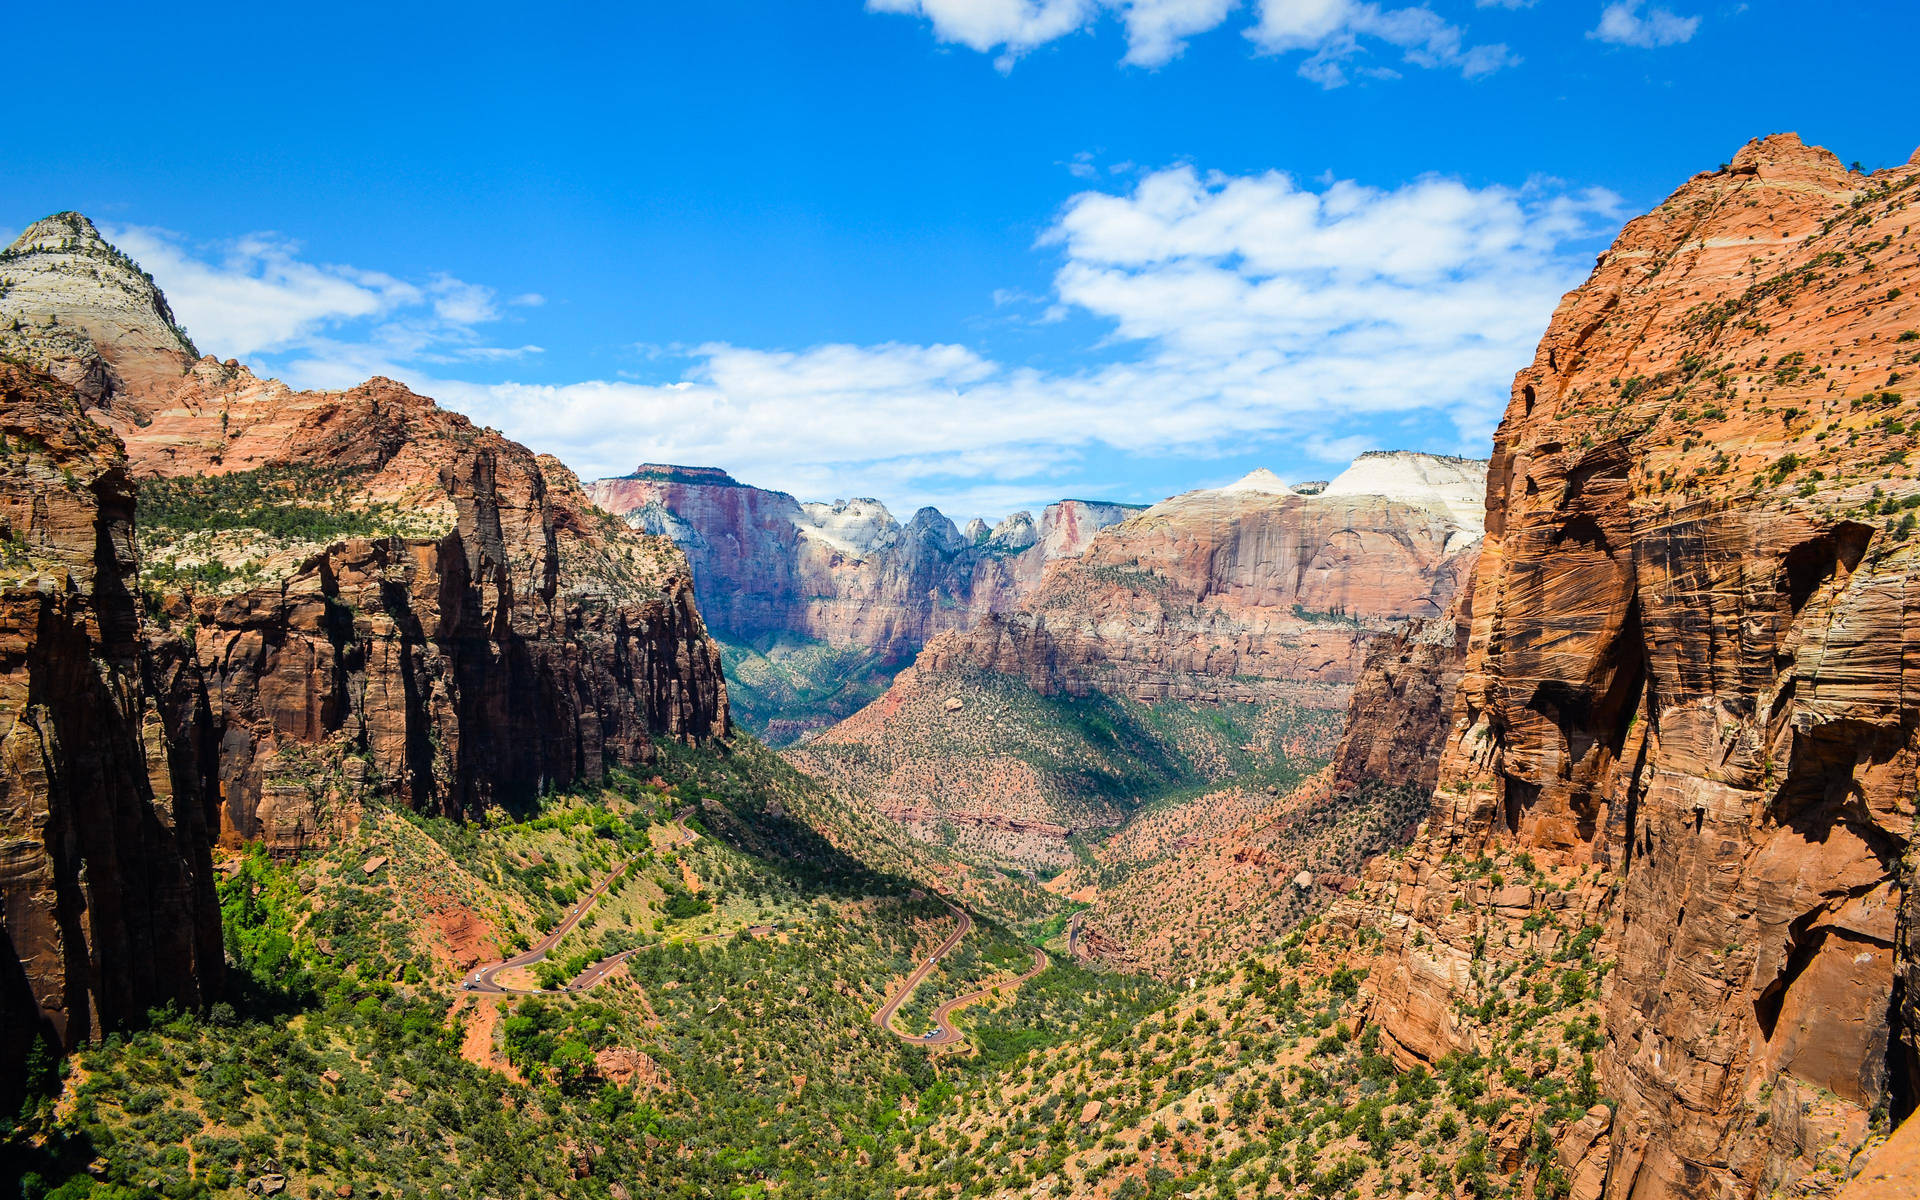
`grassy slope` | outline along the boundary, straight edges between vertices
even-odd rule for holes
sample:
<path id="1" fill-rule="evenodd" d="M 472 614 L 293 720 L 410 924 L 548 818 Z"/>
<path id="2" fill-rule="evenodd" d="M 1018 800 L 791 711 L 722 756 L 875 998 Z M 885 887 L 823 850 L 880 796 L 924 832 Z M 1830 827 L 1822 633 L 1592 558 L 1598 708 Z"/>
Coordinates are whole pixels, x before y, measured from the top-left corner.
<path id="1" fill-rule="evenodd" d="M 1198 796 L 1211 783 L 1229 778 L 1285 786 L 1313 769 L 1338 737 L 1340 714 L 1286 702 L 1271 705 L 1144 703 L 1097 693 L 1083 698 L 1041 695 L 1018 681 L 991 674 L 954 672 L 897 683 L 884 699 L 827 735 L 788 752 L 800 769 L 837 783 L 878 809 L 920 812 L 919 831 L 943 845 L 1018 869 L 1059 869 L 1073 860 L 1072 849 L 1056 835 L 1034 836 L 980 823 L 982 813 L 1088 832 L 1118 826 L 1145 806 Z"/>
<path id="2" fill-rule="evenodd" d="M 872 1027 L 870 1015 L 891 988 L 951 927 L 946 908 L 915 876 L 960 868 L 922 847 L 861 832 L 866 819 L 745 740 L 729 750 L 673 753 L 656 782 L 628 779 L 596 795 L 553 798 L 538 813 L 473 827 L 374 812 L 351 841 L 297 865 L 243 857 L 222 890 L 239 987 L 209 1014 L 164 1014 L 73 1059 L 60 1095 L 30 1108 L 6 1139 L 6 1169 L 28 1197 L 232 1196 L 273 1175 L 301 1198 L 350 1185 L 357 1197 L 632 1196 L 926 1197 L 1022 1194 L 1037 1181 L 1049 1195 L 1392 1195 L 1445 1174 L 1478 1195 L 1559 1183 L 1531 1120 L 1583 1112 L 1592 1088 L 1581 1068 L 1599 971 L 1576 937 L 1492 983 L 1507 1000 L 1476 1013 L 1497 1053 L 1450 1064 L 1445 1083 L 1395 1072 L 1360 1029 L 1355 985 L 1372 937 L 1320 930 L 1290 949 L 1180 987 L 1062 962 L 1024 987 L 961 1014 L 976 1051 L 935 1056 Z M 626 967 L 589 995 L 498 1002 L 461 993 L 457 950 L 483 925 L 491 954 L 538 935 L 591 879 L 636 854 L 640 865 L 578 942 L 592 951 L 639 945 Z M 1026 966 L 1029 940 L 1057 932 L 1058 912 L 1013 931 L 986 918 L 901 1016 L 910 1028 L 943 999 Z M 774 917 L 778 935 L 689 944 L 687 932 Z M 710 909 L 675 918 L 668 903 L 690 868 Z M 701 843 L 667 851 L 671 814 L 690 806 Z M 1502 1162 L 1499 1137 L 1520 1147 Z"/>

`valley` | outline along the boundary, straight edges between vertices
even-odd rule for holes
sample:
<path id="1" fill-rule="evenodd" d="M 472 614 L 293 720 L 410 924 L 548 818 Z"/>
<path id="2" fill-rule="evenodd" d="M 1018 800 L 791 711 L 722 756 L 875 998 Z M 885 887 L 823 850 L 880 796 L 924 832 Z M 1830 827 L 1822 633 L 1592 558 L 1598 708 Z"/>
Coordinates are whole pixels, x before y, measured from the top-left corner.
<path id="1" fill-rule="evenodd" d="M 305 391 L 199 353 L 150 277 L 78 212 L 34 222 L 0 258 L 0 929 L 0 1167 L 26 1200 L 199 1200 L 213 1196 L 808 1200 L 1002 1197 L 1641 1200 L 1866 1196 L 1919 1182 L 1898 1155 L 1920 1092 L 1920 914 L 1911 875 L 1920 727 L 1913 464 L 1920 343 L 1919 159 L 1868 174 L 1789 134 L 1752 141 L 1625 226 L 1519 368 L 1487 459 L 1370 449 L 1328 480 L 1289 484 L 1267 469 L 1144 505 L 1072 500 L 963 527 L 931 507 L 901 524 L 875 499 L 805 502 L 704 466 L 653 465 L 594 481 L 391 380 Z"/>

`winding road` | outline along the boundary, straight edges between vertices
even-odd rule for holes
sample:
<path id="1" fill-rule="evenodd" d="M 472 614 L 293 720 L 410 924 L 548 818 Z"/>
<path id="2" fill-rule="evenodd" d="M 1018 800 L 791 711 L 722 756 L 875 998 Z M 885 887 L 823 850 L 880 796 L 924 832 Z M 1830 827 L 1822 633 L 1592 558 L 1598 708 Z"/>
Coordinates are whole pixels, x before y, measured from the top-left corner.
<path id="1" fill-rule="evenodd" d="M 554 989 L 516 988 L 499 983 L 497 977 L 501 971 L 531 966 L 544 960 L 555 945 L 582 920 L 590 909 L 637 859 L 636 855 L 618 865 L 572 906 L 551 932 L 527 950 L 504 961 L 475 969 L 463 981 L 463 990 L 480 994 L 519 996 L 555 995 L 582 992 L 598 984 L 616 967 L 639 948 L 629 949 L 594 963 L 566 986 Z M 690 806 L 677 811 L 672 820 L 682 836 L 671 848 L 680 849 L 692 845 L 699 837 L 684 824 L 694 809 Z"/>
<path id="2" fill-rule="evenodd" d="M 467 992 L 496 996 L 537 996 L 581 993 L 595 987 L 640 947 L 629 949 L 596 962 L 563 987 L 549 989 L 512 987 L 498 981 L 501 971 L 530 967 L 546 959 L 550 951 L 578 924 L 630 866 L 638 860 L 637 854 L 618 865 L 572 905 L 554 929 L 530 948 L 501 962 L 477 968 L 466 976 L 461 987 Z M 1009 980 L 1001 980 L 942 1003 L 933 1013 L 934 1030 L 917 1036 L 899 1032 L 891 1024 L 900 1007 L 974 927 L 968 912 L 948 901 L 948 907 L 957 919 L 955 928 L 873 1015 L 875 1025 L 903 1040 L 928 1047 L 944 1047 L 964 1042 L 964 1037 L 952 1023 L 952 1014 L 1004 988 L 1019 987 L 1046 969 L 1051 963 L 1044 951 L 1035 947 L 1033 968 Z M 672 820 L 682 836 L 670 848 L 683 849 L 699 839 L 684 823 L 693 810 L 690 806 L 677 812 Z M 736 936 L 740 930 L 695 936 L 684 941 L 702 943 Z M 776 933 L 774 926 L 754 925 L 744 931 L 757 938 Z M 1070 952 L 1077 932 L 1077 917 L 1069 935 Z"/>
<path id="3" fill-rule="evenodd" d="M 1049 959 L 1042 949 L 1034 948 L 1034 966 L 1027 972 L 1010 980 L 996 981 L 974 991 L 944 1002 L 933 1013 L 934 1030 L 916 1035 L 901 1032 L 893 1026 L 893 1018 L 915 990 L 932 972 L 943 958 L 954 950 L 972 927 L 972 917 L 964 910 L 950 903 L 948 907 L 958 919 L 955 929 L 907 978 L 903 983 L 874 1014 L 873 1021 L 880 1028 L 907 1042 L 928 1047 L 944 1047 L 964 1042 L 964 1036 L 951 1022 L 955 1012 L 990 995 L 998 989 L 1017 987 L 1032 979 L 1049 965 Z"/>

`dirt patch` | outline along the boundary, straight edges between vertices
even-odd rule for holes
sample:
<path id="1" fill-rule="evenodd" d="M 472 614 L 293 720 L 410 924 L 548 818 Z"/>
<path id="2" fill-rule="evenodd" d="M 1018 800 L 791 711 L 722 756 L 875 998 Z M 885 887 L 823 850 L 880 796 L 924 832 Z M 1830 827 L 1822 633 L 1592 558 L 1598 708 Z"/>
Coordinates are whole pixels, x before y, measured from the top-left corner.
<path id="1" fill-rule="evenodd" d="M 683 884 L 688 892 L 694 894 L 701 893 L 704 884 L 693 870 L 691 865 L 686 859 L 681 859 L 679 863 Z"/>
<path id="2" fill-rule="evenodd" d="M 483 963 L 498 961 L 502 957 L 497 933 L 491 924 L 478 916 L 463 902 L 430 892 L 422 897 L 429 910 L 432 925 L 439 935 L 438 942 L 433 948 L 436 955 L 461 973 Z"/>
<path id="3" fill-rule="evenodd" d="M 449 1013 L 450 1020 L 466 1010 L 466 1022 L 460 1052 L 462 1058 L 473 1064 L 502 1074 L 524 1085 L 527 1081 L 520 1071 L 505 1060 L 496 1050 L 496 1032 L 506 1007 L 504 998 L 484 997 L 462 997 Z"/>

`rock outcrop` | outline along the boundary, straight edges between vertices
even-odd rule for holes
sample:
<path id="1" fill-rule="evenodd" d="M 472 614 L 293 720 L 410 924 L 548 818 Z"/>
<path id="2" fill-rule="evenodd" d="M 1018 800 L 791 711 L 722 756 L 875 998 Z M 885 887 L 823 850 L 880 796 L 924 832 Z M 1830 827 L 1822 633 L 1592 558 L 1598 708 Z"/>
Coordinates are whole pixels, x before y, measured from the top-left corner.
<path id="1" fill-rule="evenodd" d="M 985 670 L 1020 678 L 1040 692 L 1082 695 L 1098 690 L 1143 700 L 1264 701 L 1283 695 L 1319 698 L 1321 706 L 1342 708 L 1372 639 L 1414 617 L 1436 617 L 1445 611 L 1480 539 L 1479 519 L 1458 500 L 1484 473 L 1484 462 L 1396 452 L 1366 456 L 1318 494 L 1300 495 L 1263 470 L 1227 487 L 1178 495 L 1102 532 L 1078 556 L 1057 562 L 1020 608 L 932 641 L 918 661 L 922 671 Z"/>
<path id="2" fill-rule="evenodd" d="M 1563 300 L 1532 364 L 1517 375 L 1488 476 L 1485 543 L 1474 579 L 1471 647 L 1425 832 L 1402 861 L 1382 861 L 1339 919 L 1384 928 L 1388 950 L 1368 981 L 1374 1026 L 1402 1062 L 1494 1047 L 1486 1019 L 1515 1001 L 1510 967 L 1584 930 L 1604 964 L 1604 1042 L 1595 1055 L 1606 1106 L 1556 1136 L 1573 1195 L 1628 1198 L 1831 1194 L 1884 1117 L 1903 1118 L 1916 1099 L 1917 916 L 1910 861 L 1920 757 L 1920 599 L 1913 592 L 1920 353 L 1920 247 L 1911 230 L 1920 162 L 1864 176 L 1788 134 L 1754 142 L 1626 227 L 1585 284 Z"/>
<path id="3" fill-rule="evenodd" d="M 1037 586 L 1047 563 L 1079 554 L 1098 531 L 1139 511 L 1135 506 L 1074 500 L 1048 505 L 1037 522 L 1026 511 L 1013 514 L 991 528 L 977 519 L 963 531 L 935 508 L 922 508 L 903 526 L 875 499 L 803 504 L 785 493 L 744 486 L 718 469 L 646 465 L 627 476 L 593 481 L 587 492 L 602 507 L 623 517 L 638 530 L 671 537 L 689 557 L 700 607 L 717 633 L 744 642 L 783 632 L 896 657 L 913 654 L 938 632 L 969 627 L 987 613 L 1009 610 Z"/>
<path id="4" fill-rule="evenodd" d="M 206 679 L 209 741 L 224 834 L 290 850 L 352 816 L 357 798 L 378 793 L 429 811 L 458 815 L 599 777 L 607 764 L 648 762 L 656 737 L 695 740 L 725 734 L 728 716 L 718 654 L 698 614 L 685 560 L 667 539 L 641 535 L 596 508 L 567 469 L 382 378 L 343 392 L 297 392 L 233 363 L 194 357 L 157 291 L 82 218 L 70 213 L 35 224 L 0 260 L 0 348 L 77 385 L 93 417 L 125 440 L 128 472 L 141 483 L 141 578 L 155 660 Z"/>
<path id="5" fill-rule="evenodd" d="M 1454 697 L 1465 666 L 1471 621 L 1471 589 L 1460 588 L 1448 613 L 1438 618 L 1418 618 L 1370 645 L 1352 694 L 1346 727 L 1332 761 L 1332 778 L 1336 789 L 1349 792 L 1373 783 L 1414 789 L 1430 795 L 1437 781 L 1439 760 L 1450 731 Z M 1471 564 L 1463 564 L 1463 575 L 1471 575 Z"/>
<path id="6" fill-rule="evenodd" d="M 224 959 L 209 850 L 219 797 L 203 753 L 204 694 L 191 664 L 146 652 L 135 588 L 134 490 L 118 440 L 87 417 L 71 386 L 8 362 L 0 367 L 0 713 L 0 1105 L 16 1109 L 36 1041 L 56 1052 L 170 1002 L 193 1005 L 222 987 Z"/>

